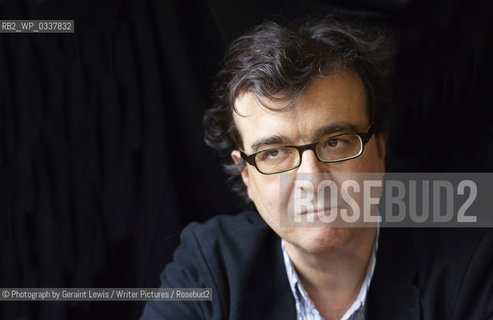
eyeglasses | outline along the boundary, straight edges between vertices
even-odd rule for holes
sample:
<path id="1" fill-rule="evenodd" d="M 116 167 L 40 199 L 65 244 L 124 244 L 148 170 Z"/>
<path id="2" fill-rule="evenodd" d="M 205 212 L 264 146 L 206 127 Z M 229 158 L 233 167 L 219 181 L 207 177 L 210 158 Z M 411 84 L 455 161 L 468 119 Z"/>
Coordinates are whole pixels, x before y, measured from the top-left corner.
<path id="1" fill-rule="evenodd" d="M 315 154 L 318 160 L 325 163 L 330 163 L 343 161 L 353 159 L 358 157 L 363 153 L 364 147 L 371 137 L 373 133 L 371 126 L 366 132 L 356 133 L 345 133 L 327 137 L 313 143 L 299 146 L 280 146 L 266 149 L 247 155 L 240 149 L 241 157 L 249 164 L 255 167 L 262 174 L 268 175 L 280 173 L 292 170 L 300 166 L 304 150 L 312 150 Z"/>

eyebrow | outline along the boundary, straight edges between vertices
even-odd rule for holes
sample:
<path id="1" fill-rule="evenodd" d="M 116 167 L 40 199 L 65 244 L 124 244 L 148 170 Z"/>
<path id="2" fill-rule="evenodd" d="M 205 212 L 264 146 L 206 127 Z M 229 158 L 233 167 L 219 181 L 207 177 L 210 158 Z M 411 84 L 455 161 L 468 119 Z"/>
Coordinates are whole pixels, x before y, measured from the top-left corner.
<path id="1" fill-rule="evenodd" d="M 260 139 L 254 142 L 251 147 L 253 153 L 258 151 L 262 146 L 265 146 L 279 144 L 286 144 L 289 142 L 289 138 L 285 136 L 279 135 L 276 135 Z"/>
<path id="2" fill-rule="evenodd" d="M 324 136 L 340 132 L 358 132 L 357 128 L 353 125 L 345 122 L 335 123 L 324 126 L 316 129 L 313 136 L 313 140 L 317 140 Z M 276 145 L 289 144 L 291 140 L 287 137 L 282 135 L 275 135 L 257 140 L 251 145 L 252 153 L 259 151 L 262 146 Z"/>
<path id="3" fill-rule="evenodd" d="M 316 130 L 314 136 L 313 135 L 314 140 L 316 140 L 323 137 L 324 136 L 336 133 L 343 132 L 358 132 L 358 129 L 352 124 L 345 122 L 341 122 L 339 123 L 335 123 L 324 126 L 317 129 Z"/>

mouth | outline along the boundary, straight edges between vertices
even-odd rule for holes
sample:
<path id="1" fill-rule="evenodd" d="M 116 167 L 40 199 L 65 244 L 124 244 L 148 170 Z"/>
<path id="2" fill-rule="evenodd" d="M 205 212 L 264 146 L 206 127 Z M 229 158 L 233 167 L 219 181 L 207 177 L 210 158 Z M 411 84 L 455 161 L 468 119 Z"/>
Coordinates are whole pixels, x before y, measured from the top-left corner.
<path id="1" fill-rule="evenodd" d="M 305 210 L 299 213 L 298 215 L 302 216 L 305 215 L 321 215 L 338 209 L 338 207 L 325 207 L 323 208 L 314 208 L 316 209 Z"/>

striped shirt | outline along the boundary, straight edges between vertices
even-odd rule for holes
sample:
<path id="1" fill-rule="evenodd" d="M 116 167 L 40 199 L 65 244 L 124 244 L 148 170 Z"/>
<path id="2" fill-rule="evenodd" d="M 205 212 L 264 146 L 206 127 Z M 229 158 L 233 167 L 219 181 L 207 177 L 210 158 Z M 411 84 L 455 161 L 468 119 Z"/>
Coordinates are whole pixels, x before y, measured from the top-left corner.
<path id="1" fill-rule="evenodd" d="M 323 320 L 323 317 L 321 316 L 303 287 L 300 281 L 296 271 L 285 249 L 284 240 L 282 240 L 281 243 L 284 261 L 290 286 L 296 303 L 297 317 L 298 320 Z M 376 252 L 378 248 L 379 227 L 377 231 L 365 279 L 363 283 L 358 296 L 351 306 L 342 317 L 341 320 L 365 320 L 365 305 L 367 292 L 369 287 L 375 266 L 376 260 Z"/>

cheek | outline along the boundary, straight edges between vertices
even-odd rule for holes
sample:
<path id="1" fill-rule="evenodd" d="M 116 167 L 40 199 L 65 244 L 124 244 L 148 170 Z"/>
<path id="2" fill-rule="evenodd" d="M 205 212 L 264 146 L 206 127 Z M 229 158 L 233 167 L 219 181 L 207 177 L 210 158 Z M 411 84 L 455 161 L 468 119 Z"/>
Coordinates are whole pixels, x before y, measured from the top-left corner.
<path id="1" fill-rule="evenodd" d="M 353 171 L 360 172 L 384 172 L 385 170 L 384 159 L 380 155 L 378 151 L 376 143 L 373 138 L 365 147 L 363 154 L 352 163 L 351 163 Z M 351 159 L 348 163 L 352 162 Z"/>
<path id="2" fill-rule="evenodd" d="M 264 210 L 273 211 L 273 210 L 278 211 L 280 200 L 280 190 L 279 175 L 262 175 L 258 173 L 255 173 L 250 176 L 250 181 L 249 192 L 252 199 L 256 206 L 259 211 L 264 211 Z M 260 212 L 265 213 L 267 212 Z"/>
<path id="3" fill-rule="evenodd" d="M 370 159 L 369 163 L 373 165 L 374 171 L 382 172 L 385 171 L 385 158 L 380 153 L 378 149 L 377 144 L 374 139 L 372 143 L 370 150 L 371 151 L 369 154 Z"/>

